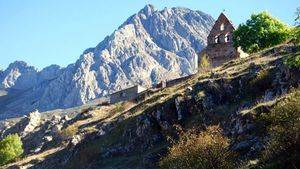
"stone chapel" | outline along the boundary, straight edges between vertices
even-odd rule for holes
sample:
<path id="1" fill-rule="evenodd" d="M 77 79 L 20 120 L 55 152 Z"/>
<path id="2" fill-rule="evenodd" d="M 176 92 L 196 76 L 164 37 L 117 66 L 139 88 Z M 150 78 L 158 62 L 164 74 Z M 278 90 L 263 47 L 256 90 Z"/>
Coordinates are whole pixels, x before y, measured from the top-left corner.
<path id="1" fill-rule="evenodd" d="M 221 13 L 211 30 L 209 35 L 207 38 L 207 47 L 200 53 L 200 57 L 202 57 L 204 53 L 205 53 L 210 62 L 212 67 L 215 67 L 220 65 L 228 61 L 241 57 L 245 57 L 248 55 L 242 51 L 240 47 L 236 48 L 233 44 L 232 37 L 233 32 L 235 29 L 232 23 L 226 16 L 224 13 Z M 202 59 L 198 59 L 199 62 Z"/>

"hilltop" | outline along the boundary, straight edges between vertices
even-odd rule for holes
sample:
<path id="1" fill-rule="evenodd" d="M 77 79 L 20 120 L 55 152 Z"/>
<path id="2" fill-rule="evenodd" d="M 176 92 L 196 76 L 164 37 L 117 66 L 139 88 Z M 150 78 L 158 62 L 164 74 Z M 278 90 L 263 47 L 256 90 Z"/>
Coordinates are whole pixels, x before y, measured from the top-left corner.
<path id="1" fill-rule="evenodd" d="M 3 168 L 26 167 L 41 168 L 157 168 L 160 160 L 168 155 L 169 148 L 177 145 L 177 141 L 191 131 L 197 134 L 208 130 L 213 126 L 218 126 L 221 131 L 221 135 L 229 140 L 228 150 L 235 153 L 234 160 L 241 168 L 262 165 L 271 166 L 278 162 L 278 165 L 297 165 L 297 161 L 293 159 L 293 154 L 299 155 L 296 148 L 283 150 L 278 154 L 273 155 L 271 161 L 266 160 L 261 156 L 268 148 L 268 141 L 273 138 L 269 129 L 275 122 L 271 120 L 276 118 L 273 113 L 280 110 L 280 104 L 293 105 L 288 109 L 295 113 L 295 124 L 299 124 L 299 106 L 300 92 L 299 88 L 300 80 L 300 73 L 298 68 L 290 68 L 283 63 L 288 56 L 299 54 L 299 47 L 288 44 L 283 44 L 251 55 L 251 56 L 230 61 L 218 67 L 206 72 L 200 72 L 186 80 L 174 86 L 165 88 L 152 94 L 144 100 L 139 102 L 130 101 L 106 106 L 93 106 L 84 108 L 73 118 L 56 116 L 40 121 L 39 113 L 32 113 L 29 117 L 21 119 L 19 123 L 3 131 L 4 135 L 17 131 L 22 137 L 26 153 L 24 158 Z M 293 129 L 287 126 L 284 132 L 290 133 L 291 139 L 298 143 L 297 137 L 293 138 Z M 32 130 L 19 130 L 28 124 Z M 277 159 L 286 159 L 291 159 L 282 164 Z M 173 163 L 179 161 L 184 157 L 178 156 Z M 164 164 L 168 166 L 168 158 Z"/>

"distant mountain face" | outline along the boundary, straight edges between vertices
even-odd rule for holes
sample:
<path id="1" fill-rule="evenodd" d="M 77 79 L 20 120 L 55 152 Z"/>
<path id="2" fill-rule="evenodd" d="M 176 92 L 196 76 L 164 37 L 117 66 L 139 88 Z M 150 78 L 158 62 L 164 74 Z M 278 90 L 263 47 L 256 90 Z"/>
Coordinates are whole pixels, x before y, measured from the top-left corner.
<path id="1" fill-rule="evenodd" d="M 173 8 L 160 11 L 155 10 L 152 5 L 148 5 L 136 14 L 132 16 L 117 29 L 114 33 L 107 37 L 95 47 L 87 49 L 80 57 L 75 64 L 71 64 L 65 68 L 53 65 L 39 71 L 23 62 L 16 62 L 11 64 L 0 76 L 1 89 L 9 90 L 11 91 L 6 98 L 0 98 L 0 105 L 4 105 L 0 109 L 0 119 L 12 116 L 23 114 L 34 109 L 47 110 L 71 107 L 83 104 L 92 99 L 103 96 L 115 91 L 137 84 L 149 86 L 162 80 L 171 79 L 190 74 L 196 70 L 196 64 L 197 52 L 201 51 L 206 44 L 206 38 L 214 22 L 212 17 L 199 11 L 195 11 L 185 8 Z"/>
<path id="2" fill-rule="evenodd" d="M 37 76 L 37 72 L 35 68 L 31 66 L 28 66 L 27 63 L 21 61 L 17 61 L 15 62 L 10 64 L 8 68 L 5 71 L 1 72 L 0 78 L 1 84 L 0 88 L 4 88 L 4 89 L 8 88 L 21 89 L 27 89 L 34 86 L 36 84 Z"/>
<path id="3" fill-rule="evenodd" d="M 26 62 L 20 61 L 14 61 L 16 62 L 10 64 L 8 68 L 4 71 L 0 71 L 0 89 L 9 89 L 22 90 L 26 90 L 31 88 L 46 80 L 54 79 L 58 76 L 62 69 L 57 65 L 52 65 L 45 68 L 42 71 L 38 72 L 35 67 L 29 66 Z"/>

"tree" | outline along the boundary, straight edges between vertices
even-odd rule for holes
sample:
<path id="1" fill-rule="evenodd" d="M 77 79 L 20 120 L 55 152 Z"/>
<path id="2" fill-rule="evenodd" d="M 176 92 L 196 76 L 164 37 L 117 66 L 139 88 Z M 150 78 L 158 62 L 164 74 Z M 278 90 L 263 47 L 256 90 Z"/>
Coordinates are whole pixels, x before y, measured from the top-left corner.
<path id="1" fill-rule="evenodd" d="M 2 165 L 6 164 L 11 161 L 22 155 L 23 151 L 22 145 L 23 146 L 21 139 L 17 134 L 13 134 L 8 136 L 1 141 L 0 142 L 0 165 Z"/>
<path id="2" fill-rule="evenodd" d="M 251 15 L 250 19 L 246 21 L 246 24 L 242 24 L 235 30 L 233 34 L 233 38 L 234 44 L 236 47 L 241 46 L 243 50 L 249 53 L 252 53 L 281 43 L 287 40 L 290 36 L 290 28 L 286 25 L 280 21 L 270 15 L 266 12 L 261 12 L 263 13 L 255 14 Z"/>
<path id="3" fill-rule="evenodd" d="M 300 42 L 300 8 L 299 6 L 296 10 L 295 15 L 295 26 L 292 30 L 292 40 L 295 44 L 299 44 Z"/>
<path id="4" fill-rule="evenodd" d="M 295 24 L 296 26 L 300 26 L 300 8 L 299 6 L 296 10 L 295 15 L 296 16 L 295 19 Z"/>

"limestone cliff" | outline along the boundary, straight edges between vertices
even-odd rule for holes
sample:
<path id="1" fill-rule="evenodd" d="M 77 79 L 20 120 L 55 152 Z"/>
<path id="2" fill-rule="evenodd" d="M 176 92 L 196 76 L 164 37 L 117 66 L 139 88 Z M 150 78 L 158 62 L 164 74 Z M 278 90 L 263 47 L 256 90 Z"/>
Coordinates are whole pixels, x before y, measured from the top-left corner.
<path id="1" fill-rule="evenodd" d="M 0 108 L 0 119 L 20 115 L 38 109 L 42 111 L 60 108 L 66 108 L 84 104 L 91 100 L 108 94 L 109 93 L 137 84 L 145 86 L 149 86 L 162 80 L 171 79 L 194 73 L 196 69 L 196 62 L 197 54 L 206 44 L 206 38 L 214 21 L 211 16 L 199 11 L 195 11 L 185 8 L 166 8 L 161 11 L 156 10 L 152 5 L 148 5 L 137 13 L 132 16 L 116 30 L 111 35 L 107 37 L 95 47 L 87 49 L 74 64 L 71 64 L 65 68 L 60 68 L 57 66 L 51 66 L 39 72 L 37 70 L 23 62 L 17 62 L 4 71 L 3 75 L 0 79 L 2 89 L 9 91 L 7 98 L 0 99 L 1 105 L 5 105 Z"/>

